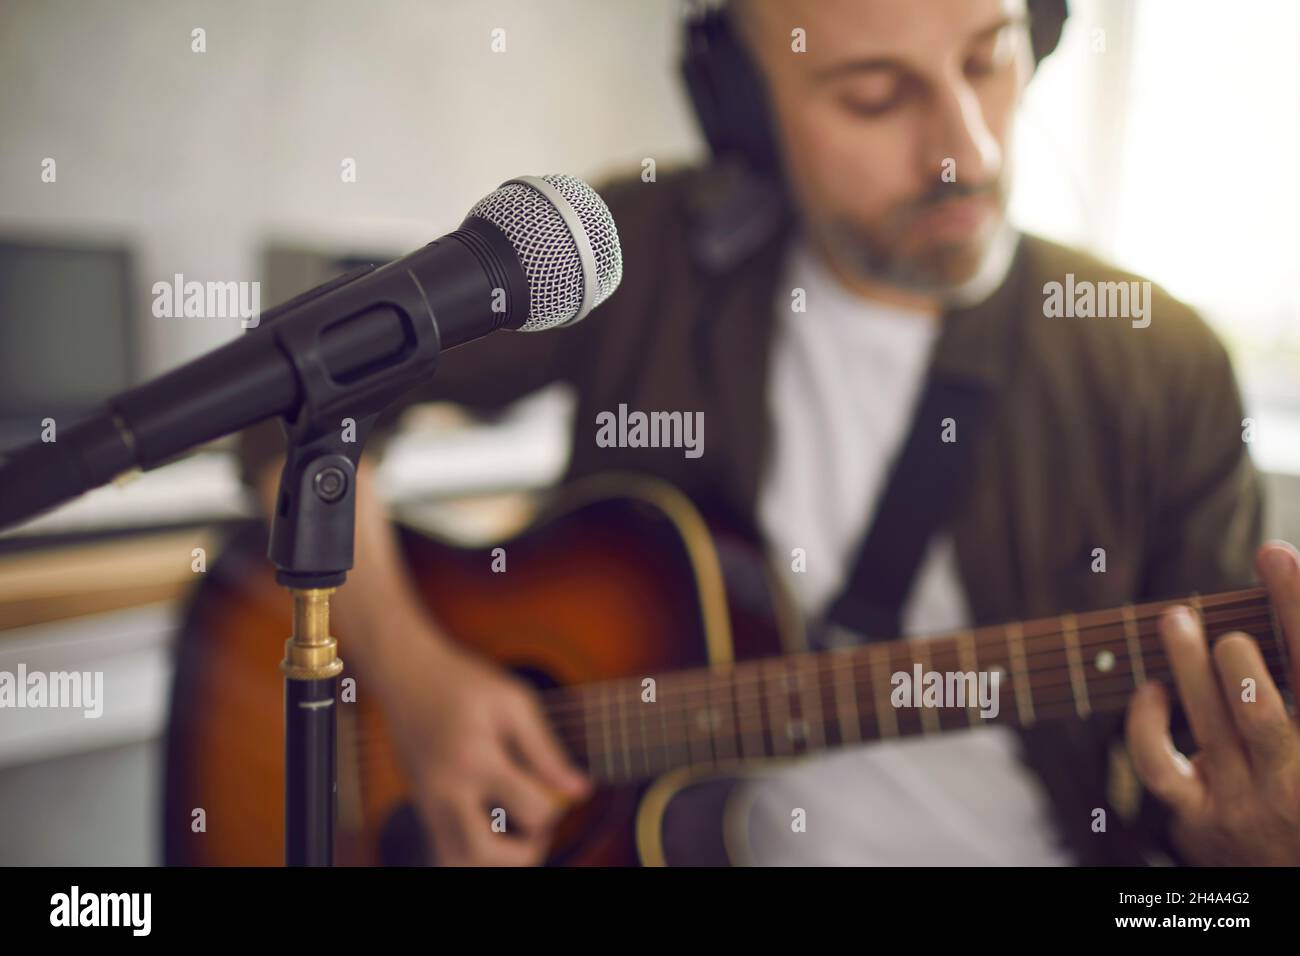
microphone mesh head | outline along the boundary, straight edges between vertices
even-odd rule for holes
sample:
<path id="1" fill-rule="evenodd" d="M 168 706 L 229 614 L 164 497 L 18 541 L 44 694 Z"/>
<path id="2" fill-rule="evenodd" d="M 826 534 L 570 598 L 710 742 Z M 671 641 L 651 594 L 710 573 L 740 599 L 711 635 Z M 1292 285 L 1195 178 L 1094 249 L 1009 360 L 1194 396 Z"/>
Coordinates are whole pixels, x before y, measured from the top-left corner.
<path id="1" fill-rule="evenodd" d="M 508 182 L 477 203 L 468 214 L 492 222 L 506 235 L 519 256 L 530 291 L 530 315 L 518 331 L 542 331 L 577 319 L 583 305 L 586 277 L 578 244 L 565 218 L 547 196 L 525 183 Z M 587 183 L 573 176 L 554 174 L 541 177 L 561 194 L 576 214 L 595 258 L 595 286 L 590 308 L 598 306 L 617 288 L 622 276 L 622 255 L 615 223 L 604 201 Z"/>

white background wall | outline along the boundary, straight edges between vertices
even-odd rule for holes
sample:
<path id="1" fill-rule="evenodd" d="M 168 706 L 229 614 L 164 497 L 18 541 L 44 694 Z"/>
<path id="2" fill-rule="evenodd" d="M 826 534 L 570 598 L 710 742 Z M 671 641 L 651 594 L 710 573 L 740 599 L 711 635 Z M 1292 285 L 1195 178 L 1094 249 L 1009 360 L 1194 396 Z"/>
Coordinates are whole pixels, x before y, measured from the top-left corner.
<path id="1" fill-rule="evenodd" d="M 455 227 L 473 202 L 512 175 L 566 171 L 587 178 L 637 166 L 642 158 L 691 155 L 697 139 L 671 64 L 677 37 L 673 0 L 386 0 L 175 2 L 171 0 L 6 0 L 0 7 L 0 227 L 6 231 L 84 229 L 89 235 L 126 236 L 138 241 L 143 288 L 180 272 L 199 281 L 257 279 L 259 244 L 268 234 L 348 246 L 412 247 Z M 147 299 L 141 303 L 145 369 L 159 371 L 238 333 L 237 320 L 151 319 Z M 342 158 L 357 160 L 358 182 L 340 182 Z M 206 29 L 207 53 L 191 53 L 191 29 Z M 41 183 L 41 161 L 56 159 L 58 182 Z M 505 28 L 506 53 L 491 52 L 492 29 Z"/>

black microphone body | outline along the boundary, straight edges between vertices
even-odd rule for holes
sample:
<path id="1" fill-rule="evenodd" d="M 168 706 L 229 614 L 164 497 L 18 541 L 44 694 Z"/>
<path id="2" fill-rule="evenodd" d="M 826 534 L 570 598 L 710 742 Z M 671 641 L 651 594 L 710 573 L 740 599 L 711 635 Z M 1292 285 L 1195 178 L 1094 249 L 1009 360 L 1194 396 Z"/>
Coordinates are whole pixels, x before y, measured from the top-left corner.
<path id="1" fill-rule="evenodd" d="M 342 428 L 342 418 L 360 419 L 379 410 L 433 373 L 440 352 L 504 328 L 517 329 L 529 318 L 529 286 L 519 255 L 505 234 L 492 222 L 470 215 L 457 230 L 381 267 L 365 266 L 264 312 L 258 325 L 234 341 L 149 382 L 116 395 L 88 419 L 57 429 L 54 442 L 35 442 L 6 454 L 0 464 L 0 527 L 6 527 L 132 470 L 155 468 L 188 449 L 277 415 L 318 428 Z"/>

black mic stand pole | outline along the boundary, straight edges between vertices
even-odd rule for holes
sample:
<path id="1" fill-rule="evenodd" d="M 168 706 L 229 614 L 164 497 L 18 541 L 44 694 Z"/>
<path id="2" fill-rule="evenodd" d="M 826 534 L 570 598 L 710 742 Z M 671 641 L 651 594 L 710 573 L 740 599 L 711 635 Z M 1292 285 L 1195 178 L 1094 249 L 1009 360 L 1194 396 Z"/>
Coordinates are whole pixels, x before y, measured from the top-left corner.
<path id="1" fill-rule="evenodd" d="M 333 866 L 334 832 L 337 810 L 337 717 L 339 677 L 344 667 L 330 629 L 330 597 L 343 582 L 352 563 L 355 509 L 356 455 L 319 448 L 320 442 L 292 445 L 281 478 L 269 552 L 277 565 L 277 581 L 290 590 L 293 602 L 293 631 L 286 643 L 281 668 L 284 679 L 285 776 L 284 783 L 285 865 L 290 866 Z"/>
<path id="2" fill-rule="evenodd" d="M 282 419 L 287 438 L 286 462 L 281 473 L 268 550 L 279 583 L 291 591 L 293 603 L 293 633 L 286 642 L 281 668 L 284 679 L 285 778 L 285 862 L 287 866 L 333 866 L 334 832 L 337 813 L 337 731 L 338 685 L 343 666 L 329 623 L 330 598 L 352 568 L 357 468 L 366 436 L 385 407 L 411 385 L 432 375 L 441 347 L 439 329 L 417 284 L 412 282 L 411 302 L 372 307 L 374 313 L 400 317 L 402 347 L 387 359 L 388 374 L 373 381 L 339 381 L 331 372 L 323 332 L 340 326 L 326 314 L 293 323 L 266 323 L 296 367 L 301 396 L 293 413 Z M 337 288 L 358 277 L 353 272 L 328 288 Z M 366 319 L 364 312 L 349 317 L 352 322 Z"/>

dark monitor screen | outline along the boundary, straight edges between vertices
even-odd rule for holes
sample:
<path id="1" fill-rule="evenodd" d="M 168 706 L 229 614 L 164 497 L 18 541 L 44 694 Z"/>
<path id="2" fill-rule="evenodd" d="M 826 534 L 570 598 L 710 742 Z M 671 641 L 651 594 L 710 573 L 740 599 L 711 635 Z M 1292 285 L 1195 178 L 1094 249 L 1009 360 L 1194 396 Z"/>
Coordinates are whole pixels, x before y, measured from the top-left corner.
<path id="1" fill-rule="evenodd" d="M 133 373 L 132 336 L 132 266 L 129 252 L 123 246 L 55 245 L 0 238 L 0 448 L 39 440 L 41 419 L 73 416 L 89 410 L 113 393 L 130 386 Z"/>

